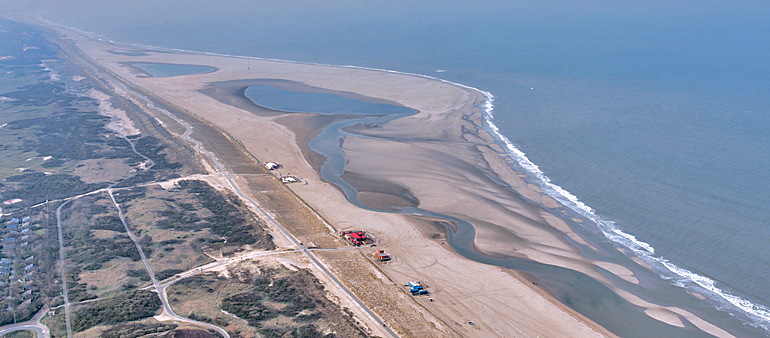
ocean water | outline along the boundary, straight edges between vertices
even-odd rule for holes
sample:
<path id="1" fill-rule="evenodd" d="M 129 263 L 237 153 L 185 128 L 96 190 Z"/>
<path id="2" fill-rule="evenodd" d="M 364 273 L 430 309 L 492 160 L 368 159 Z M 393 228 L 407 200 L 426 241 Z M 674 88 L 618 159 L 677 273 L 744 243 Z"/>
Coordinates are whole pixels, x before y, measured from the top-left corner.
<path id="1" fill-rule="evenodd" d="M 246 89 L 246 95 L 255 103 L 262 106 L 292 112 L 311 112 L 319 114 L 358 113 L 364 115 L 336 122 L 328 126 L 309 142 L 309 148 L 327 158 L 319 170 L 324 179 L 340 188 L 349 202 L 361 208 L 381 212 L 418 215 L 444 221 L 448 244 L 461 255 L 472 260 L 528 273 L 538 278 L 538 284 L 547 288 L 558 300 L 622 337 L 702 337 L 703 333 L 682 330 L 652 319 L 624 300 L 604 285 L 582 273 L 522 259 L 489 257 L 477 252 L 474 245 L 475 228 L 470 223 L 457 218 L 414 207 L 399 207 L 394 210 L 377 209 L 362 203 L 357 190 L 342 179 L 347 160 L 341 146 L 343 139 L 352 134 L 343 130 L 352 125 L 384 124 L 391 120 L 415 113 L 412 109 L 384 104 L 374 104 L 350 99 L 331 94 L 310 93 L 285 90 L 269 86 L 253 86 Z M 669 304 L 678 304 L 674 299 L 683 295 L 666 294 L 658 290 L 655 296 L 661 299 L 666 299 Z M 622 255 L 611 246 L 600 248 L 616 255 L 608 261 L 617 262 L 621 255 L 627 261 L 628 257 Z M 648 271 L 638 271 L 637 277 L 643 280 L 652 273 Z M 448 226 L 449 221 L 455 226 Z"/>
<path id="2" fill-rule="evenodd" d="M 339 0 L 320 6 L 310 1 L 291 1 L 278 4 L 237 1 L 221 6 L 176 1 L 109 4 L 85 1 L 37 11 L 42 17 L 117 41 L 197 51 L 377 68 L 423 74 L 478 88 L 491 94 L 487 103 L 490 130 L 498 130 L 501 144 L 507 141 L 517 169 L 527 170 L 539 185 L 583 217 L 594 221 L 584 227 L 603 231 L 596 241 L 630 250 L 654 268 L 662 285 L 648 295 L 652 300 L 657 292 L 689 309 L 706 306 L 718 312 L 694 311 L 720 323 L 729 322 L 718 314 L 744 321 L 749 331 L 730 330 L 741 336 L 758 335 L 770 328 L 770 256 L 766 248 L 770 242 L 770 188 L 770 36 L 769 3 L 747 1 L 658 2 L 630 5 L 597 0 L 578 5 L 557 1 L 532 4 L 521 2 L 394 2 L 373 4 Z M 668 297 L 673 292 L 695 291 L 709 297 L 706 303 L 689 296 Z"/>

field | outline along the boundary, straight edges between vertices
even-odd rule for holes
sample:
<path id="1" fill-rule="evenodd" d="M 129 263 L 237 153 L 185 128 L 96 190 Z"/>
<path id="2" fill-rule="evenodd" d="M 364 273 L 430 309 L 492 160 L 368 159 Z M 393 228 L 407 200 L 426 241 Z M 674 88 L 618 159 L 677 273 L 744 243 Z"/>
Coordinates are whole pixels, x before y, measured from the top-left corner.
<path id="1" fill-rule="evenodd" d="M 369 337 L 369 335 L 345 309 L 341 308 L 330 299 L 323 285 L 306 269 L 296 267 L 307 264 L 296 254 L 290 254 L 282 258 L 247 262 L 230 268 L 221 274 L 212 274 L 191 278 L 174 285 L 168 293 L 174 306 L 189 317 L 205 321 L 224 324 L 229 321 L 232 332 L 250 336 L 246 323 L 264 337 L 319 337 L 333 332 L 335 337 Z M 233 321 L 234 315 L 241 319 Z"/>
<path id="2" fill-rule="evenodd" d="M 18 229 L 3 228 L 5 239 L 2 256 L 10 260 L 11 272 L 2 274 L 0 291 L 12 297 L 1 302 L 0 323 L 26 320 L 44 305 L 55 307 L 62 303 L 55 210 L 68 198 L 113 186 L 128 186 L 195 174 L 205 173 L 192 150 L 129 101 L 102 93 L 103 102 L 94 98 L 94 90 L 110 93 L 107 87 L 67 59 L 56 46 L 47 41 L 43 33 L 3 20 L 4 31 L 0 35 L 0 53 L 15 57 L 0 63 L 0 155 L 0 202 L 8 200 L 14 203 L 1 204 L 3 225 L 10 220 L 31 217 L 33 221 L 18 225 Z M 147 275 L 139 261 L 138 251 L 125 233 L 114 206 L 104 192 L 70 200 L 62 209 L 62 230 L 65 260 L 65 276 L 71 301 L 75 302 L 114 297 L 147 284 Z M 104 102 L 113 110 L 120 110 L 128 119 L 119 121 L 104 114 Z M 138 134 L 118 134 L 113 127 L 116 123 L 131 124 Z M 55 316 L 51 321 L 53 327 L 57 321 Z M 93 302 L 83 308 L 96 306 Z"/>
<path id="3" fill-rule="evenodd" d="M 33 29 L 30 34 L 0 32 L 2 55 L 19 55 L 10 63 L 0 63 L 0 201 L 13 201 L 2 206 L 0 221 L 30 216 L 36 220 L 16 229 L 4 229 L 3 237 L 19 241 L 3 247 L 3 256 L 11 261 L 12 272 L 3 276 L 2 292 L 13 296 L 0 302 L 0 324 L 26 320 L 46 304 L 57 314 L 43 320 L 56 338 L 65 335 L 62 282 L 66 282 L 75 337 L 133 337 L 162 335 L 169 337 L 215 337 L 199 325 L 153 318 L 161 314 L 161 305 L 137 249 L 123 225 L 108 191 L 112 194 L 157 279 L 163 281 L 210 262 L 227 263 L 229 258 L 248 253 L 268 253 L 272 256 L 230 264 L 220 270 L 178 280 L 167 291 L 173 309 L 181 316 L 219 326 L 236 336 L 370 337 L 360 320 L 329 292 L 337 291 L 302 254 L 278 251 L 272 235 L 277 230 L 236 197 L 206 157 L 181 137 L 185 127 L 144 103 L 115 94 L 110 76 L 91 70 L 86 71 Z M 318 255 L 354 293 L 376 311 L 392 317 L 387 324 L 401 332 L 422 334 L 430 330 L 414 301 L 387 290 L 395 287 L 362 255 L 352 249 L 329 225 L 222 130 L 158 99 L 152 104 L 170 111 L 194 128 L 193 137 L 216 156 L 246 195 L 254 199 L 282 225 L 306 245 L 338 250 Z M 64 261 L 60 267 L 57 216 L 60 220 Z M 17 50 L 30 44 L 40 47 L 25 55 Z"/>
<path id="4" fill-rule="evenodd" d="M 146 243 L 144 248 L 158 279 L 162 280 L 174 274 L 213 261 L 210 256 L 219 257 L 228 256 L 244 250 L 269 250 L 274 248 L 271 237 L 264 228 L 264 224 L 254 216 L 231 193 L 216 190 L 203 180 L 181 180 L 167 188 L 156 186 L 126 190 L 116 193 L 116 198 L 123 205 L 127 220 L 132 230 L 142 243 Z"/>
<path id="5" fill-rule="evenodd" d="M 371 309 L 380 313 L 385 318 L 390 318 L 387 322 L 397 333 L 410 337 L 435 337 L 452 336 L 452 334 L 437 330 L 436 326 L 444 326 L 443 323 L 434 323 L 429 320 L 434 316 L 414 301 L 401 286 L 393 282 L 370 261 L 359 252 L 355 251 L 330 251 L 326 252 L 318 252 L 318 257 L 325 262 L 345 285 Z"/>
<path id="6" fill-rule="evenodd" d="M 75 200 L 62 210 L 62 224 L 65 249 L 65 268 L 69 277 L 68 286 L 70 301 L 79 301 L 108 296 L 114 292 L 146 286 L 149 278 L 142 278 L 146 273 L 142 268 L 138 252 L 126 234 L 117 216 L 117 212 L 108 196 L 103 193 L 93 197 L 89 196 Z"/>
<path id="7" fill-rule="evenodd" d="M 34 331 L 26 330 L 18 330 L 20 331 L 15 331 L 4 335 L 1 337 L 6 338 L 36 338 L 36 334 Z"/>
<path id="8" fill-rule="evenodd" d="M 246 194 L 253 197 L 261 207 L 270 212 L 279 223 L 293 234 L 302 242 L 325 248 L 345 247 L 349 245 L 336 234 L 334 229 L 327 226 L 325 222 L 303 202 L 271 175 L 240 175 L 236 178 L 236 182 Z"/>
<path id="9" fill-rule="evenodd" d="M 72 312 L 73 328 L 77 336 L 137 336 L 162 332 L 181 337 L 208 333 L 195 326 L 161 323 L 149 318 L 159 313 L 158 297 L 142 289 L 151 284 L 132 240 L 128 237 L 114 205 L 105 191 L 84 195 L 101 189 L 112 188 L 116 200 L 123 209 L 128 226 L 139 241 L 156 277 L 161 280 L 209 262 L 246 251 L 271 250 L 275 247 L 264 223 L 230 192 L 199 179 L 178 179 L 207 173 L 200 161 L 204 159 L 173 133 L 180 133 L 179 125 L 168 118 L 150 115 L 141 105 L 111 93 L 105 82 L 91 76 L 64 58 L 59 50 L 38 34 L 31 34 L 33 41 L 23 39 L 0 47 L 9 49 L 33 43 L 41 47 L 27 59 L 18 58 L 15 65 L 0 64 L 5 71 L 0 75 L 0 154 L 0 194 L 3 200 L 21 199 L 17 203 L 3 205 L 2 213 L 14 217 L 33 216 L 39 220 L 31 233 L 40 240 L 22 251 L 5 252 L 5 256 L 20 264 L 26 258 L 36 257 L 34 266 L 40 271 L 33 284 L 10 287 L 18 294 L 32 286 L 34 304 L 13 309 L 22 320 L 45 304 L 55 308 L 63 303 L 58 267 L 58 246 L 55 211 L 60 205 L 65 275 Z M 265 175 L 266 171 L 257 161 L 219 130 L 177 110 L 195 128 L 196 136 L 206 148 L 215 152 L 228 170 L 238 174 Z M 248 322 L 226 315 L 216 323 L 236 331 L 251 332 Z M 57 314 L 45 320 L 56 336 L 63 335 L 63 311 L 58 307 Z M 106 102 L 111 111 L 121 111 L 128 119 L 118 121 L 104 113 Z M 119 134 L 113 126 L 121 123 L 124 130 L 137 130 L 135 134 Z M 13 313 L 0 311 L 3 318 L 13 320 Z M 290 328 L 310 332 L 308 325 Z M 49 66 L 43 59 L 58 60 Z M 179 287 L 196 284 L 183 281 Z M 103 92 L 95 96 L 93 89 Z M 207 305 L 216 309 L 216 302 Z"/>

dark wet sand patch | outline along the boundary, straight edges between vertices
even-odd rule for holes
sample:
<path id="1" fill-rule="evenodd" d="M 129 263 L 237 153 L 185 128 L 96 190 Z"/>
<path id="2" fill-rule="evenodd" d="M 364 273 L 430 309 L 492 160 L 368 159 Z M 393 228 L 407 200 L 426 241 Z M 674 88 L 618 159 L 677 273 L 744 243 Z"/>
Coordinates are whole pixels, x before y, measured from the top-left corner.
<path id="1" fill-rule="evenodd" d="M 288 113 L 283 116 L 276 117 L 275 121 L 291 130 L 295 135 L 297 144 L 306 160 L 316 172 L 320 174 L 320 168 L 326 160 L 326 157 L 310 149 L 309 142 L 314 138 L 327 126 L 332 123 L 343 120 L 358 117 L 360 115 L 327 115 L 304 113 Z"/>
<path id="2" fill-rule="evenodd" d="M 164 77 L 168 77 L 188 75 L 192 75 L 209 73 L 218 71 L 219 68 L 211 66 L 206 65 L 184 64 L 165 63 L 159 62 L 136 62 L 133 61 L 129 62 L 118 62 L 123 66 L 129 69 L 131 73 L 136 75 L 137 78 Z M 182 73 L 173 75 L 163 76 L 156 76 L 135 64 L 151 64 L 156 65 L 179 66 L 196 66 L 207 67 L 211 69 L 209 70 L 198 72 Z"/>
<path id="3" fill-rule="evenodd" d="M 447 238 L 447 232 L 445 224 L 449 226 L 453 229 L 456 229 L 456 225 L 453 224 L 444 220 L 408 215 L 409 222 L 417 226 L 420 232 L 424 237 L 429 239 L 451 251 L 454 251 L 448 243 Z"/>
<path id="4" fill-rule="evenodd" d="M 233 80 L 229 81 L 211 83 L 206 87 L 198 91 L 222 103 L 248 111 L 259 116 L 266 117 L 277 116 L 288 113 L 260 106 L 249 99 L 245 94 L 246 89 L 251 86 L 258 85 L 258 80 Z"/>
<path id="5" fill-rule="evenodd" d="M 152 74 L 151 74 L 140 68 L 133 65 L 134 62 L 120 62 L 119 64 L 129 69 L 130 73 L 134 75 L 138 78 L 146 78 L 153 77 Z"/>
<path id="6" fill-rule="evenodd" d="M 408 188 L 398 184 L 347 171 L 339 177 L 352 186 L 358 193 L 361 202 L 370 207 L 376 209 L 394 211 L 401 207 L 418 207 L 419 201 L 411 192 Z"/>
<path id="7" fill-rule="evenodd" d="M 336 91 L 305 85 L 299 82 L 271 79 L 246 79 L 209 83 L 207 87 L 198 91 L 222 103 L 245 110 L 262 117 L 276 117 L 274 121 L 288 128 L 295 134 L 297 142 L 304 157 L 315 171 L 320 174 L 320 168 L 326 160 L 326 157 L 311 150 L 308 144 L 314 138 L 327 126 L 335 122 L 343 120 L 362 117 L 362 114 L 345 114 L 329 115 L 310 113 L 287 112 L 260 106 L 247 97 L 245 93 L 250 86 L 269 85 L 280 89 L 303 92 L 332 94 L 371 103 L 399 105 L 395 102 L 364 96 L 356 93 Z"/>
<path id="8" fill-rule="evenodd" d="M 150 54 L 148 54 L 144 52 L 138 52 L 140 51 L 134 52 L 123 52 L 112 50 L 108 50 L 106 51 L 112 54 L 127 56 L 137 56 L 135 57 L 142 56 L 146 56 Z"/>

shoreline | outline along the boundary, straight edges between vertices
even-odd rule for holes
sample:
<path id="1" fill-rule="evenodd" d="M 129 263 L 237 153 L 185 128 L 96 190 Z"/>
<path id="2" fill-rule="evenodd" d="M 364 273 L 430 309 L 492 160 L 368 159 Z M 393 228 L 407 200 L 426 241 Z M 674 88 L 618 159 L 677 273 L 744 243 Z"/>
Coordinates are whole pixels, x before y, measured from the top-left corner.
<path id="1" fill-rule="evenodd" d="M 394 125 L 388 126 L 387 131 L 377 130 L 373 130 L 369 131 L 371 136 L 381 136 L 389 132 L 389 137 L 402 137 L 407 134 L 404 124 L 417 123 L 423 125 L 427 122 L 435 123 L 433 127 L 429 129 L 430 137 L 425 137 L 420 140 L 421 145 L 426 152 L 439 153 L 447 154 L 449 149 L 439 144 L 429 144 L 428 138 L 447 137 L 448 133 L 449 137 L 453 137 L 457 140 L 464 140 L 473 144 L 481 144 L 486 142 L 485 146 L 466 146 L 467 149 L 463 150 L 474 154 L 470 156 L 478 162 L 479 160 L 488 162 L 486 166 L 492 172 L 496 172 L 495 167 L 499 170 L 504 170 L 500 163 L 499 158 L 501 154 L 499 145 L 496 144 L 494 138 L 488 134 L 482 133 L 479 127 L 483 125 L 483 117 L 481 112 L 477 109 L 473 113 L 465 115 L 461 111 L 467 111 L 467 102 L 466 109 L 461 108 L 457 108 L 455 112 L 445 115 L 440 119 L 435 116 L 421 116 L 413 118 L 409 122 L 399 121 L 393 121 Z M 359 162 L 365 162 L 367 157 L 371 159 L 371 149 L 382 150 L 383 145 L 374 145 L 367 143 L 366 139 L 355 138 L 346 141 L 343 147 L 347 147 L 346 156 L 350 153 L 356 153 L 357 155 L 350 156 L 352 168 L 350 172 L 365 176 L 367 175 L 372 176 L 373 172 L 383 182 L 395 183 L 396 185 L 409 187 L 415 186 L 413 178 L 400 176 L 388 173 L 383 173 L 381 168 L 377 170 L 368 167 L 364 164 Z M 569 243 L 565 244 L 566 241 L 557 240 L 560 234 L 564 234 L 575 241 L 579 241 L 580 237 L 572 232 L 565 224 L 561 224 L 556 220 L 552 218 L 548 219 L 549 217 L 534 209 L 526 206 L 525 202 L 520 202 L 516 207 L 506 203 L 502 203 L 498 200 L 499 205 L 507 207 L 514 207 L 523 214 L 529 216 L 530 219 L 545 219 L 544 222 L 555 229 L 550 230 L 542 229 L 537 236 L 550 234 L 552 238 L 549 242 L 545 243 L 545 246 L 561 248 L 560 250 L 565 250 L 569 245 Z M 501 181 L 506 183 L 513 187 L 518 187 L 517 192 L 533 201 L 546 205 L 554 206 L 553 202 L 545 200 L 541 192 L 536 187 L 532 187 L 527 183 L 523 181 L 518 173 L 497 173 Z M 448 206 L 437 203 L 430 205 L 431 198 L 419 198 L 419 196 L 431 196 L 433 193 L 427 188 L 423 186 L 417 188 L 417 200 L 421 202 L 427 202 L 429 205 L 428 210 L 446 210 Z M 459 125 L 463 125 L 469 127 L 473 125 L 479 130 L 475 135 L 464 135 L 455 133 L 453 134 L 447 132 L 447 126 L 456 126 L 459 119 Z M 523 257 L 530 258 L 539 254 L 540 260 L 551 261 L 559 257 L 566 257 L 558 255 L 555 256 L 546 252 L 538 252 L 538 250 L 529 248 Z M 285 118 L 283 121 L 274 117 L 266 119 L 278 123 L 291 130 L 299 130 L 296 128 L 291 128 L 286 125 L 292 123 L 303 124 L 310 120 L 306 118 L 296 118 L 301 121 L 293 121 L 287 122 Z M 513 255 L 505 248 L 495 245 L 487 246 L 487 252 L 492 254 L 497 253 L 502 254 Z M 481 232 L 482 242 L 489 242 L 488 238 L 495 235 L 489 233 L 489 229 Z M 310 168 L 315 168 L 310 162 L 318 162 L 308 158 L 305 151 L 299 151 L 302 155 L 299 156 L 304 158 L 306 164 L 310 164 Z M 471 89 L 476 91 L 476 99 L 472 103 L 478 102 L 478 95 L 484 93 L 473 88 L 469 89 L 470 87 L 464 86 L 465 90 L 471 91 Z M 464 123 L 461 121 L 468 121 L 458 117 L 458 113 L 464 116 L 471 116 L 472 119 L 470 123 Z M 310 126 L 309 129 L 317 128 L 328 121 L 318 121 Z M 179 81 L 173 79 L 168 81 L 157 81 L 165 85 L 172 84 Z M 292 171 L 294 171 L 294 167 L 300 167 L 303 161 L 295 161 L 292 165 Z M 305 191 L 303 192 L 297 192 L 304 200 L 310 192 Z M 230 130 L 228 126 L 222 125 L 208 119 L 206 119 L 226 130 Z M 149 55 L 139 56 L 116 55 L 115 58 L 122 57 L 129 57 L 140 58 Z M 135 79 L 128 79 L 137 85 L 142 86 L 141 80 Z M 593 273 L 592 277 L 598 280 L 602 279 L 601 274 Z M 520 227 L 515 231 L 525 232 L 533 230 Z M 487 219 L 476 219 L 480 223 L 487 223 L 491 221 Z M 447 115 L 452 115 L 455 120 L 447 122 Z M 585 266 L 582 268 L 574 266 L 570 267 L 576 270 L 586 270 Z M 465 216 L 461 211 L 452 216 L 456 217 Z M 303 148 L 301 144 L 305 141 L 297 139 L 299 148 Z M 529 227 L 539 228 L 535 224 L 529 221 Z M 173 60 L 173 55 L 163 55 L 163 56 Z M 367 155 L 355 152 L 366 152 L 367 149 L 370 154 Z M 670 314 L 665 313 L 661 315 L 666 317 L 670 319 Z M 569 262 L 560 262 L 570 268 Z M 529 289 L 537 291 L 540 288 L 534 288 L 530 286 Z M 502 195 L 498 192 L 496 198 L 500 199 Z M 264 156 L 260 156 L 254 154 L 257 158 L 264 159 Z M 572 313 L 573 316 L 579 318 L 582 316 Z M 283 150 L 284 155 L 292 152 Z M 439 171 L 435 168 L 431 168 L 434 173 Z M 363 130 L 356 130 L 360 133 L 367 133 Z M 474 177 L 477 179 L 481 178 L 478 174 Z M 426 76 L 419 76 L 430 79 L 432 77 Z M 437 182 L 437 184 L 443 183 L 445 184 L 449 182 Z M 190 77 L 205 77 L 196 75 Z M 580 257 L 570 257 L 574 260 Z M 565 307 L 560 303 L 556 302 L 554 303 Z M 411 172 L 417 171 L 412 167 Z M 447 83 L 452 83 L 442 80 L 438 80 Z M 412 161 L 415 162 L 425 164 L 424 162 Z M 155 91 L 149 89 L 147 90 L 155 93 Z M 627 272 L 621 271 L 620 275 Z M 236 137 L 240 141 L 244 141 L 240 138 Z M 427 178 L 421 175 L 421 178 L 425 179 Z M 505 198 L 511 198 L 511 196 L 505 196 Z M 479 252 L 485 252 L 482 248 Z M 386 72 L 387 73 L 399 73 L 397 72 Z M 509 166 L 507 170 L 512 171 Z M 266 61 L 263 58 L 258 60 Z M 169 95 L 169 91 L 164 94 Z M 267 154 L 272 153 L 267 150 Z M 490 189 L 490 185 L 485 186 Z M 313 204 L 312 197 L 310 203 Z M 410 107 L 409 105 L 404 104 L 405 106 Z M 381 156 L 383 152 L 380 152 L 380 158 Z M 458 86 L 463 85 L 451 84 Z M 152 81 L 148 79 L 146 82 Z M 545 225 L 541 224 L 541 228 Z M 585 262 L 581 264 L 589 264 Z M 613 269 L 617 270 L 617 266 Z M 470 108 L 471 112 L 474 109 Z M 295 131 L 294 134 L 299 134 Z M 323 193 L 328 195 L 328 192 Z M 549 299 L 542 295 L 540 296 Z M 316 205 L 313 206 L 318 209 Z M 235 106 L 238 108 L 244 108 Z M 394 155 L 389 156 L 394 157 Z"/>

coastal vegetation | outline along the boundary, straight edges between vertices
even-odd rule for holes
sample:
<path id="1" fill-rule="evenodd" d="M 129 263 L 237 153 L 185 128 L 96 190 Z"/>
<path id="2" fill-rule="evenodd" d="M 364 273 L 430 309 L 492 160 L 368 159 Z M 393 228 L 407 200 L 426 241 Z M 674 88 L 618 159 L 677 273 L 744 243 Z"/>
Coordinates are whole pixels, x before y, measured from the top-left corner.
<path id="1" fill-rule="evenodd" d="M 146 256 L 155 268 L 156 277 L 161 280 L 185 270 L 212 260 L 208 255 L 228 255 L 243 250 L 246 245 L 252 249 L 274 249 L 270 234 L 266 230 L 264 224 L 259 220 L 236 198 L 226 192 L 218 191 L 206 182 L 198 180 L 181 180 L 166 188 L 154 186 L 126 189 L 114 192 L 115 198 L 123 210 L 128 224 L 134 234 L 138 237 Z M 118 219 L 110 221 L 117 229 Z"/>
<path id="2" fill-rule="evenodd" d="M 119 98 L 112 98 L 111 105 L 124 110 L 142 133 L 124 138 L 106 126 L 112 119 L 99 113 L 99 102 L 87 94 L 93 89 L 103 90 L 99 83 L 66 58 L 58 47 L 48 42 L 41 32 L 9 21 L 3 21 L 3 30 L 0 34 L 0 54 L 14 56 L 3 60 L 0 75 L 0 126 L 0 195 L 3 201 L 13 201 L 2 205 L 2 217 L 4 244 L 2 257 L 8 259 L 12 268 L 2 275 L 0 290 L 4 296 L 0 313 L 0 325 L 28 319 L 45 305 L 56 306 L 63 302 L 58 261 L 59 248 L 55 211 L 64 199 L 112 186 L 126 186 L 178 177 L 183 174 L 201 172 L 190 150 L 176 140 L 152 118 L 138 113 L 135 105 Z M 149 279 L 146 270 L 136 268 L 134 263 L 140 259 L 138 251 L 127 235 L 110 200 L 102 194 L 82 197 L 69 202 L 62 210 L 62 223 L 66 281 L 70 301 L 90 300 L 100 297 L 110 300 L 90 304 L 80 309 L 75 326 L 80 330 L 93 325 L 134 320 L 146 316 L 149 310 L 108 312 L 119 303 L 138 309 L 154 309 L 149 301 L 157 295 L 136 291 L 137 286 Z M 144 197 L 144 189 L 138 188 L 115 194 L 120 203 Z M 3 227 L 9 219 L 27 216 L 36 219 L 12 229 Z M 143 235 L 141 245 L 150 256 L 154 248 L 152 237 Z M 110 268 L 109 278 L 115 285 L 104 284 L 105 267 Z M 180 271 L 165 269 L 160 275 L 172 275 Z M 163 246 L 173 248 L 174 242 L 167 242 Z"/>
<path id="3" fill-rule="evenodd" d="M 136 337 L 152 335 L 183 336 L 210 334 L 171 324 L 158 324 L 147 318 L 156 315 L 161 306 L 158 294 L 144 289 L 150 279 L 106 189 L 110 188 L 131 232 L 135 235 L 159 281 L 218 259 L 247 250 L 267 251 L 276 248 L 265 223 L 232 193 L 220 188 L 216 178 L 170 180 L 206 172 L 192 149 L 157 122 L 164 118 L 147 114 L 132 102 L 116 95 L 108 99 L 112 106 L 123 110 L 140 133 L 133 135 L 119 135 L 107 125 L 115 120 L 100 113 L 99 101 L 88 95 L 93 89 L 110 92 L 106 86 L 66 58 L 56 46 L 33 34 L 36 40 L 18 43 L 14 49 L 34 44 L 40 47 L 9 63 L 0 64 L 1 69 L 14 72 L 13 83 L 0 73 L 1 117 L 0 154 L 5 160 L 0 165 L 0 197 L 14 202 L 3 206 L 3 214 L 15 217 L 30 215 L 36 219 L 29 228 L 24 243 L 2 253 L 17 270 L 14 284 L 7 275 L 1 294 L 14 296 L 0 303 L 0 325 L 26 320 L 46 305 L 55 308 L 63 304 L 62 283 L 66 283 L 72 311 L 71 323 L 75 332 L 97 332 L 104 337 Z M 258 330 L 265 337 L 367 337 L 351 315 L 329 300 L 322 285 L 309 271 L 270 267 L 261 272 L 249 272 L 236 280 L 210 275 L 181 279 L 168 293 L 183 316 L 220 326 L 236 334 Z M 190 118 L 205 147 L 225 159 L 227 168 L 241 173 L 264 174 L 265 170 L 220 130 Z M 328 230 L 293 196 L 285 192 L 273 195 L 270 205 L 301 211 L 285 214 L 293 225 L 313 228 L 313 234 Z M 57 308 L 57 314 L 46 319 L 55 337 L 65 335 L 63 308 Z M 284 189 L 271 177 L 264 177 L 270 189 Z M 57 209 L 61 220 L 62 243 L 58 240 Z M 239 317 L 221 312 L 220 302 Z M 8 230 L 4 237 L 22 238 Z M 59 265 L 59 252 L 65 257 Z"/>
<path id="4" fill-rule="evenodd" d="M 3 338 L 36 338 L 36 333 L 30 330 L 17 330 L 19 331 L 14 331 L 3 335 Z"/>
<path id="5" fill-rule="evenodd" d="M 274 247 L 270 236 L 265 230 L 265 225 L 250 213 L 237 197 L 230 193 L 224 193 L 216 190 L 202 180 L 184 180 L 178 182 L 179 189 L 185 190 L 196 197 L 201 206 L 211 212 L 211 216 L 205 218 L 206 223 L 214 234 L 226 239 L 228 244 L 241 245 L 256 245 L 261 248 L 270 249 Z M 186 210 L 194 207 L 189 204 L 179 206 Z"/>
<path id="6" fill-rule="evenodd" d="M 58 174 L 48 175 L 42 172 L 33 172 L 9 177 L 5 179 L 5 186 L 6 190 L 4 196 L 10 199 L 17 198 L 27 202 L 22 202 L 20 206 L 40 203 L 52 199 L 58 199 L 80 194 L 104 188 L 108 184 L 86 184 L 78 177 L 68 174 Z"/>
<path id="7" fill-rule="evenodd" d="M 117 325 L 101 333 L 100 336 L 104 338 L 136 338 L 149 335 L 155 335 L 176 329 L 178 325 L 174 324 L 168 324 L 152 323 L 148 324 L 140 323 L 131 323 L 127 324 Z"/>
<path id="8" fill-rule="evenodd" d="M 130 277 L 140 278 L 138 279 L 141 281 L 150 281 L 150 277 L 146 269 L 129 269 L 131 270 L 126 270 L 126 275 Z"/>
<path id="9" fill-rule="evenodd" d="M 81 282 L 80 277 L 81 269 L 78 267 L 71 267 L 65 274 L 65 280 L 67 284 L 68 288 L 68 294 L 70 302 L 75 302 L 93 299 L 97 298 L 97 296 L 89 292 L 87 284 Z"/>
<path id="10" fill-rule="evenodd" d="M 126 322 L 134 321 L 153 316 L 160 310 L 162 304 L 156 293 L 145 290 L 128 290 L 120 293 L 112 297 L 96 301 L 85 306 L 75 311 L 72 322 L 73 331 L 79 332 L 98 325 L 113 325 Z"/>
<path id="11" fill-rule="evenodd" d="M 96 196 L 87 196 L 72 202 L 62 209 L 62 235 L 66 249 L 65 257 L 82 270 L 100 270 L 104 264 L 120 256 L 137 262 L 140 258 L 139 254 L 130 238 L 126 234 L 114 209 L 90 208 L 94 205 L 104 205 L 110 202 L 104 193 Z M 109 231 L 110 236 L 106 238 L 104 232 L 101 238 L 97 238 L 95 234 L 96 229 Z M 100 214 L 90 214 L 97 210 Z"/>
<path id="12" fill-rule="evenodd" d="M 118 216 L 110 215 L 108 216 L 101 216 L 94 218 L 93 223 L 92 229 L 97 230 L 107 230 L 119 232 L 125 232 L 124 227 Z"/>
<path id="13" fill-rule="evenodd" d="M 323 285 L 306 269 L 290 270 L 280 265 L 268 264 L 259 266 L 258 271 L 242 267 L 233 268 L 229 270 L 227 279 L 210 275 L 192 277 L 179 282 L 169 289 L 168 294 L 176 308 L 184 309 L 191 318 L 215 324 L 228 318 L 217 314 L 216 309 L 195 309 L 187 306 L 197 299 L 221 296 L 220 309 L 246 321 L 264 337 L 369 337 L 367 333 L 360 328 L 351 315 L 328 299 Z"/>

